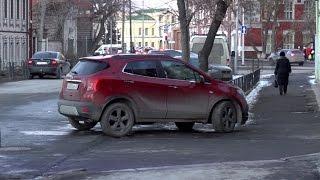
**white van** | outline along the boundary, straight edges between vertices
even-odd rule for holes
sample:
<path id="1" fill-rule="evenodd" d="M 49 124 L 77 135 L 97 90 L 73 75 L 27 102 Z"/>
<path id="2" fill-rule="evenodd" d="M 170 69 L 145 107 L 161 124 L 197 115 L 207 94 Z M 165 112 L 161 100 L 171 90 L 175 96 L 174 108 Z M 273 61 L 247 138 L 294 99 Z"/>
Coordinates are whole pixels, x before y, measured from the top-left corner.
<path id="1" fill-rule="evenodd" d="M 117 54 L 122 53 L 122 45 L 120 44 L 104 44 L 100 46 L 94 53 L 96 55 L 114 54 Z"/>
<path id="2" fill-rule="evenodd" d="M 227 43 L 227 39 L 226 36 L 222 35 L 217 35 L 215 38 L 214 44 L 211 52 L 209 58 L 208 64 L 214 64 L 225 65 L 229 65 L 230 61 L 230 56 L 228 47 Z M 190 39 L 190 47 L 191 51 L 198 54 L 203 47 L 207 36 L 205 35 L 195 35 L 197 36 L 192 36 Z"/>

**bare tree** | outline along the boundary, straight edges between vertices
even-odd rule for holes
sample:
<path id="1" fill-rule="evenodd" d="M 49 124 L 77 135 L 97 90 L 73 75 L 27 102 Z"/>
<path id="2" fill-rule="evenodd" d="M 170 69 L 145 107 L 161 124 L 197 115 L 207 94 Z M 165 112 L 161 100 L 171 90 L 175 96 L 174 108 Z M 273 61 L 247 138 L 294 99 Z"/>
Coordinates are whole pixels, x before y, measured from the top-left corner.
<path id="1" fill-rule="evenodd" d="M 121 11 L 122 6 L 124 2 L 123 0 L 91 0 L 93 5 L 94 13 L 94 19 L 98 24 L 98 29 L 96 37 L 94 37 L 93 42 L 90 49 L 91 49 L 92 52 L 97 47 L 99 43 L 102 39 L 105 34 L 106 30 L 105 24 L 109 17 L 114 16 L 119 12 Z"/>
<path id="2" fill-rule="evenodd" d="M 194 15 L 195 11 L 192 11 L 190 8 L 192 3 L 191 0 L 177 0 L 178 10 L 178 16 L 180 24 L 181 34 L 181 41 L 182 55 L 182 59 L 183 59 L 188 62 L 190 59 L 190 23 Z"/>
<path id="3" fill-rule="evenodd" d="M 208 7 L 214 7 L 211 12 L 213 17 L 205 43 L 202 49 L 199 53 L 200 69 L 205 70 L 203 71 L 208 71 L 208 59 L 214 44 L 215 37 L 222 22 L 226 14 L 228 8 L 232 2 L 232 0 L 221 0 L 213 1 L 207 0 L 205 4 L 207 8 Z"/>
<path id="4" fill-rule="evenodd" d="M 42 41 L 43 41 L 44 23 L 44 22 L 46 14 L 46 9 L 48 1 L 49 0 L 41 0 L 40 3 L 40 10 L 39 8 L 40 13 L 39 13 L 40 15 L 38 16 L 39 20 L 38 19 L 39 23 L 39 28 L 37 33 L 38 37 L 37 36 L 38 40 L 37 47 L 38 47 L 37 51 L 41 51 L 43 49 L 42 45 L 43 45 Z"/>

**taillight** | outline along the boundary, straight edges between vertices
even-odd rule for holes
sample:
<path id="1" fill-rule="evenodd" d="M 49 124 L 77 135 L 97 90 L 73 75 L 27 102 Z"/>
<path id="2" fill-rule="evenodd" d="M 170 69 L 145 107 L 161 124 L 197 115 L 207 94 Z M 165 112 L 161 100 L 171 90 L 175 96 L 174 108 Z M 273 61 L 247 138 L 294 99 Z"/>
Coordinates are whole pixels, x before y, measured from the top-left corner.
<path id="1" fill-rule="evenodd" d="M 28 65 L 32 65 L 33 63 L 33 62 L 30 58 L 27 62 Z"/>
<path id="2" fill-rule="evenodd" d="M 96 91 L 97 90 L 98 80 L 88 80 L 87 83 L 87 91 Z"/>
<path id="3" fill-rule="evenodd" d="M 53 59 L 51 61 L 51 65 L 57 66 L 56 65 L 58 64 L 57 60 Z"/>

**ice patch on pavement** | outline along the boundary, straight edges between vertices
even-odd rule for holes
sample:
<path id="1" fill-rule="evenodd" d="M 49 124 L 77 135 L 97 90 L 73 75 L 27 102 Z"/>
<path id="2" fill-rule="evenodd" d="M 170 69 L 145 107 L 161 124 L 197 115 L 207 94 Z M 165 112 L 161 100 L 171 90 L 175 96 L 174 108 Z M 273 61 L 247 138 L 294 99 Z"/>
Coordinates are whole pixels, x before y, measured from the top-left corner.
<path id="1" fill-rule="evenodd" d="M 70 132 L 58 131 L 22 131 L 20 132 L 26 135 L 32 135 L 47 136 L 59 136 L 68 135 L 69 133 Z"/>
<path id="2" fill-rule="evenodd" d="M 273 76 L 275 75 L 273 74 L 263 74 L 265 75 L 261 75 L 262 80 L 263 79 L 267 79 L 272 77 Z"/>
<path id="3" fill-rule="evenodd" d="M 271 82 L 270 82 L 266 80 L 260 80 L 258 84 L 255 89 L 252 90 L 246 97 L 247 102 L 250 107 L 251 107 L 257 102 L 260 91 L 265 87 L 267 87 L 271 85 Z"/>
<path id="4" fill-rule="evenodd" d="M 58 112 L 57 100 L 55 98 L 54 100 L 50 100 L 38 102 L 31 102 L 31 103 L 15 107 L 13 110 L 6 112 L 9 114 L 13 114 L 16 116 L 30 117 L 47 118 L 45 119 L 52 118 L 57 118 L 61 115 Z"/>
<path id="5" fill-rule="evenodd" d="M 51 93 L 58 92 L 61 90 L 62 84 L 62 80 L 24 80 L 26 81 L 21 81 L 4 83 L 0 85 L 0 94 L 15 94 L 34 93 Z"/>

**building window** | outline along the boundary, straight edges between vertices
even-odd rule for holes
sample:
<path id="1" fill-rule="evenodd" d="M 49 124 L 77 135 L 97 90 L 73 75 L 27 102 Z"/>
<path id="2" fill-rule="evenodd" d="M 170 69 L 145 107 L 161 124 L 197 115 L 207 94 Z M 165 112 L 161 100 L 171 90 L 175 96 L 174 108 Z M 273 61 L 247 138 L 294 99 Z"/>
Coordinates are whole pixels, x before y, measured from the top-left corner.
<path id="1" fill-rule="evenodd" d="M 151 47 L 155 47 L 155 43 L 153 42 L 151 42 Z"/>
<path id="2" fill-rule="evenodd" d="M 149 33 L 148 32 L 148 28 L 145 28 L 145 34 L 147 37 Z"/>
<path id="3" fill-rule="evenodd" d="M 139 36 L 143 35 L 142 34 L 142 28 L 139 28 Z"/>
<path id="4" fill-rule="evenodd" d="M 14 17 L 14 0 L 11 0 L 10 9 L 11 9 L 10 14 L 11 14 L 10 17 L 12 20 Z"/>
<path id="5" fill-rule="evenodd" d="M 304 33 L 303 36 L 303 44 L 304 46 L 308 46 L 309 44 L 313 42 L 313 39 L 311 34 L 309 33 Z"/>
<path id="6" fill-rule="evenodd" d="M 142 47 L 142 43 L 140 41 L 138 44 L 139 47 Z"/>
<path id="7" fill-rule="evenodd" d="M 22 0 L 23 4 L 23 12 L 22 17 L 23 15 L 23 20 L 27 19 L 26 18 L 26 0 Z"/>
<path id="8" fill-rule="evenodd" d="M 159 22 L 163 22 L 162 21 L 163 16 L 161 14 L 159 17 Z"/>
<path id="9" fill-rule="evenodd" d="M 155 34 L 155 30 L 156 29 L 152 28 L 152 36 L 156 35 Z"/>
<path id="10" fill-rule="evenodd" d="M 148 42 L 145 42 L 145 47 L 148 47 Z"/>
<path id="11" fill-rule="evenodd" d="M 4 0 L 4 18 L 8 18 L 8 0 Z"/>
<path id="12" fill-rule="evenodd" d="M 284 41 L 283 48 L 286 49 L 293 49 L 294 47 L 294 33 L 290 32 L 285 34 L 284 35 L 284 39 L 283 43 Z"/>
<path id="13" fill-rule="evenodd" d="M 304 3 L 304 15 L 305 19 L 309 22 L 313 20 L 314 18 L 315 20 L 315 13 L 316 15 L 315 11 L 316 9 L 314 5 L 314 1 L 312 0 L 306 0 Z"/>
<path id="14" fill-rule="evenodd" d="M 285 10 L 284 8 L 285 19 L 290 20 L 294 19 L 293 18 L 293 4 L 292 0 L 285 0 Z"/>
<path id="15" fill-rule="evenodd" d="M 16 4 L 17 14 L 16 13 L 17 17 L 15 18 L 20 19 L 20 0 L 16 0 Z"/>

